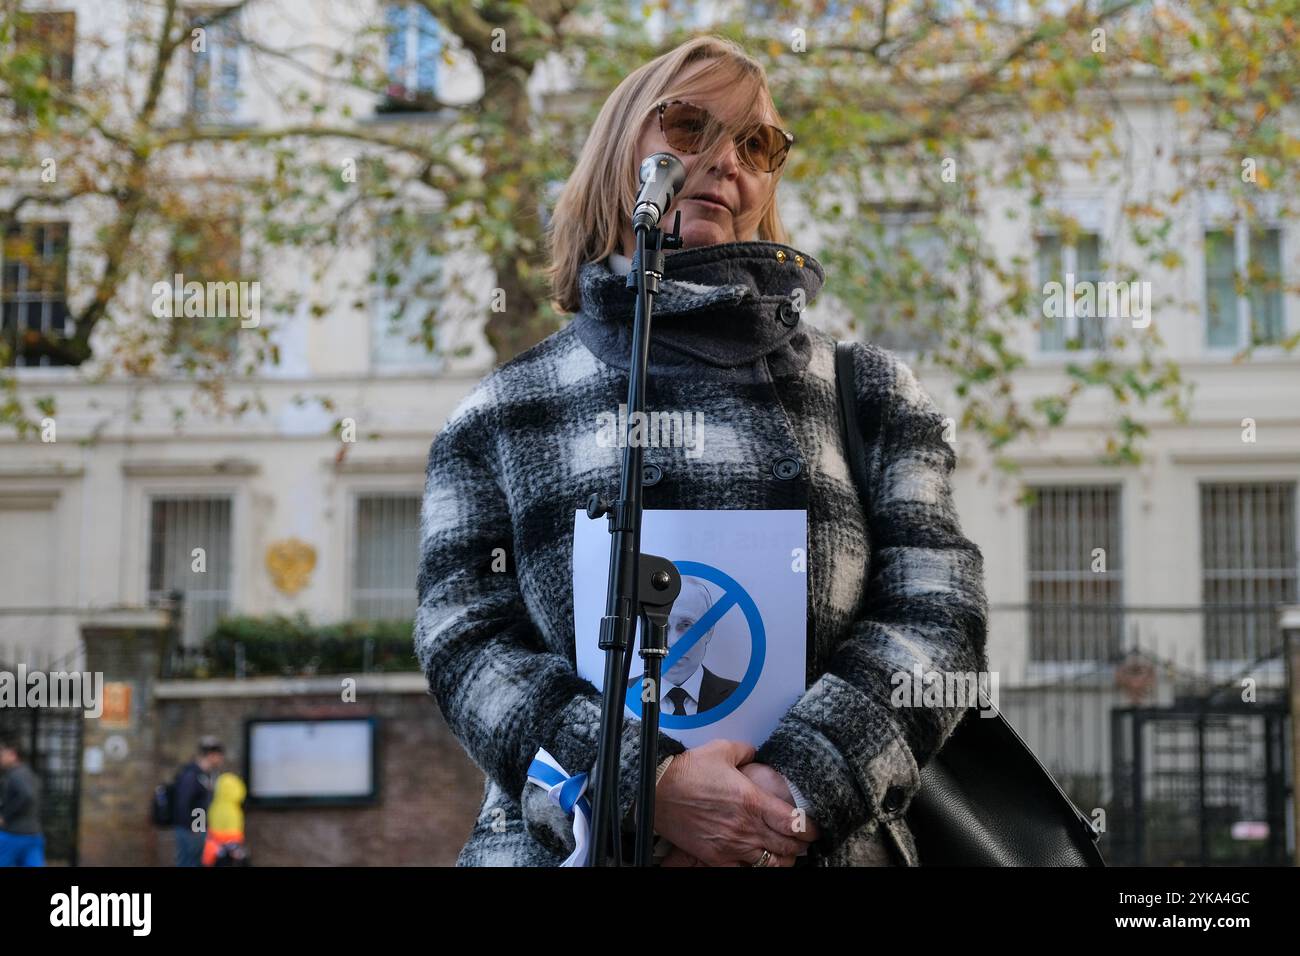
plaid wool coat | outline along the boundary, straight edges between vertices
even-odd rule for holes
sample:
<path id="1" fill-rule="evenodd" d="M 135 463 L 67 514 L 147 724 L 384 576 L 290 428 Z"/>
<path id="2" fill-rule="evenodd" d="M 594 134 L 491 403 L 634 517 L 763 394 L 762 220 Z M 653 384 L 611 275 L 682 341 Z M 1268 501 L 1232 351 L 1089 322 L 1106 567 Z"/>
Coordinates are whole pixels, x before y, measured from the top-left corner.
<path id="1" fill-rule="evenodd" d="M 961 709 L 891 706 L 895 673 L 984 671 L 987 610 L 981 552 L 961 533 L 949 486 L 955 455 L 943 436 L 943 419 L 910 370 L 888 351 L 864 343 L 854 345 L 859 422 L 869 455 L 870 493 L 860 497 L 846 461 L 839 425 L 831 336 L 802 320 L 800 310 L 818 294 L 825 276 L 817 260 L 783 244 L 748 240 L 669 253 L 654 316 L 646 410 L 700 412 L 704 423 L 703 454 L 691 458 L 683 448 L 646 447 L 647 509 L 806 509 L 808 518 L 806 690 L 755 755 L 785 775 L 802 794 L 823 834 L 809 858 L 820 865 L 920 864 L 905 817 L 923 766 L 954 730 Z M 455 409 L 431 446 L 422 511 L 415 647 L 446 723 L 487 778 L 480 813 L 458 861 L 460 865 L 556 865 L 574 848 L 570 822 L 525 775 L 540 746 L 571 773 L 593 770 L 601 704 L 594 686 L 576 674 L 572 576 L 573 517 L 595 490 L 616 498 L 622 450 L 598 441 L 598 418 L 626 400 L 634 293 L 607 262 L 585 264 L 580 275 L 582 307 L 567 326 L 487 375 Z M 633 805 L 640 722 L 625 719 L 619 799 L 620 817 Z M 682 744 L 660 733 L 660 755 L 683 752 Z"/>

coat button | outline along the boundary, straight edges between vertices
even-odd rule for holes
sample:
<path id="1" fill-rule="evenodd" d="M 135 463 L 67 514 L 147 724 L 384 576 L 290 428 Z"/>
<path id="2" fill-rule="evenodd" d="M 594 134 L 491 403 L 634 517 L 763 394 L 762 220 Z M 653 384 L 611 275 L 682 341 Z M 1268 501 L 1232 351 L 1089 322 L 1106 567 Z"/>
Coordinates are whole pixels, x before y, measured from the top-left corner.
<path id="1" fill-rule="evenodd" d="M 787 326 L 794 327 L 799 322 L 800 316 L 799 312 L 795 310 L 791 302 L 787 301 L 781 303 L 778 309 L 778 317 L 781 322 Z"/>
<path id="2" fill-rule="evenodd" d="M 791 480 L 797 477 L 802 471 L 802 464 L 798 459 L 791 456 L 784 456 L 776 460 L 772 468 L 772 472 L 777 479 L 787 480 Z"/>
<path id="3" fill-rule="evenodd" d="M 881 804 L 881 809 L 886 813 L 895 813 L 902 807 L 905 794 L 903 788 L 899 786 L 892 786 L 887 789 Z"/>
<path id="4" fill-rule="evenodd" d="M 655 464 L 647 464 L 643 466 L 642 481 L 643 487 L 653 486 L 661 480 L 662 476 L 662 471 L 661 467 Z"/>

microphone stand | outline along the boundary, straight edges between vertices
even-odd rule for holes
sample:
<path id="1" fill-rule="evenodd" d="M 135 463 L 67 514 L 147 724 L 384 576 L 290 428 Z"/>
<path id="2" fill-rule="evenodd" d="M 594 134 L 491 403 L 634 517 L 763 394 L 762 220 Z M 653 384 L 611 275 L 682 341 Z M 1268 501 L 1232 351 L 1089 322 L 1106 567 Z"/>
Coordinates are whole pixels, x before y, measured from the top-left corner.
<path id="1" fill-rule="evenodd" d="M 597 761 L 592 780 L 593 840 L 587 866 L 622 866 L 622 821 L 617 817 L 623 719 L 631 659 L 628 653 L 638 615 L 642 621 L 640 654 L 644 669 L 635 864 L 648 867 L 651 861 L 658 745 L 660 679 L 663 658 L 667 655 L 667 619 L 681 586 L 680 573 L 669 559 L 639 552 L 643 511 L 642 490 L 643 447 L 632 439 L 633 424 L 643 417 L 653 302 L 663 275 L 665 248 L 681 248 L 679 211 L 671 233 L 665 234 L 656 225 L 636 224 L 636 251 L 627 285 L 637 289 L 627 401 L 628 417 L 618 500 L 611 501 L 594 492 L 589 499 L 586 512 L 591 519 L 607 516 L 611 539 L 606 611 L 600 622 L 599 647 L 606 652 Z"/>

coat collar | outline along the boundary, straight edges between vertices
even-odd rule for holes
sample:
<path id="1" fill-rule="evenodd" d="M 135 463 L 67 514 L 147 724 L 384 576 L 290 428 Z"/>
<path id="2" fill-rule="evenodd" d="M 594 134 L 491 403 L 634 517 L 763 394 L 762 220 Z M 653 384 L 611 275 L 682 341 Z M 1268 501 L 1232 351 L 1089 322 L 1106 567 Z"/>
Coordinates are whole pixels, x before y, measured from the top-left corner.
<path id="1" fill-rule="evenodd" d="M 696 247 L 666 254 L 664 275 L 654 306 L 651 341 L 652 357 L 662 348 L 720 368 L 734 368 L 755 363 L 764 356 L 783 349 L 800 330 L 802 309 L 811 304 L 824 283 L 824 271 L 815 258 L 790 246 L 769 241 L 744 241 Z M 583 264 L 579 276 L 581 306 L 573 321 L 581 338 L 604 362 L 627 370 L 636 291 L 627 287 L 627 277 L 614 271 L 607 260 Z"/>

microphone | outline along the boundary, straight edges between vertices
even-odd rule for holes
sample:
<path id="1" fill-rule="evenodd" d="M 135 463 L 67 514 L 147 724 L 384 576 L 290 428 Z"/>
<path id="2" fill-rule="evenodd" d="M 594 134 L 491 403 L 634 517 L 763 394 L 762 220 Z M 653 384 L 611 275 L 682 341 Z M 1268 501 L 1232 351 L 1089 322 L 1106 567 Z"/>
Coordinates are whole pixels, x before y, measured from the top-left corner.
<path id="1" fill-rule="evenodd" d="M 640 181 L 642 185 L 634 206 L 632 220 L 634 232 L 654 228 L 684 183 L 686 174 L 683 164 L 676 156 L 666 152 L 658 152 L 644 159 L 640 167 Z"/>

